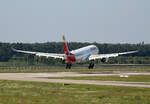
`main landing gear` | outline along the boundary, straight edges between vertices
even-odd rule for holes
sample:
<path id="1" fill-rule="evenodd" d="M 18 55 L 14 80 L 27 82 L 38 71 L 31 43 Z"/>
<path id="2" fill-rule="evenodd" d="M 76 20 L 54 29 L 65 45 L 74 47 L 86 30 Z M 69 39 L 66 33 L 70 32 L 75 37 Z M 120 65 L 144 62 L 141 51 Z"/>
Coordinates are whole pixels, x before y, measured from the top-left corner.
<path id="1" fill-rule="evenodd" d="M 89 69 L 93 69 L 95 64 L 94 65 L 94 60 L 92 60 L 89 65 L 88 67 Z M 72 63 L 66 63 L 66 67 L 64 68 L 68 69 L 71 69 L 72 65 Z"/>
<path id="2" fill-rule="evenodd" d="M 94 61 L 93 59 L 90 63 L 88 68 L 91 69 L 93 69 L 95 64 L 94 65 Z"/>
<path id="3" fill-rule="evenodd" d="M 67 63 L 66 65 L 66 69 L 71 69 L 72 63 Z"/>

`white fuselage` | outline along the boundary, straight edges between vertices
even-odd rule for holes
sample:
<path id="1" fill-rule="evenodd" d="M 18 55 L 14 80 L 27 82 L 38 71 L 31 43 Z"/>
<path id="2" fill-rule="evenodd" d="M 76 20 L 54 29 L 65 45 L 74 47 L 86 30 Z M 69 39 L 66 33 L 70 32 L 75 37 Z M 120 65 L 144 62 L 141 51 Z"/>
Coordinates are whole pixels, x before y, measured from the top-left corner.
<path id="1" fill-rule="evenodd" d="M 95 45 L 90 45 L 76 50 L 71 51 L 71 53 L 75 56 L 76 62 L 76 63 L 80 63 L 88 61 L 90 60 L 88 60 L 91 55 L 95 55 L 98 54 L 99 50 Z"/>

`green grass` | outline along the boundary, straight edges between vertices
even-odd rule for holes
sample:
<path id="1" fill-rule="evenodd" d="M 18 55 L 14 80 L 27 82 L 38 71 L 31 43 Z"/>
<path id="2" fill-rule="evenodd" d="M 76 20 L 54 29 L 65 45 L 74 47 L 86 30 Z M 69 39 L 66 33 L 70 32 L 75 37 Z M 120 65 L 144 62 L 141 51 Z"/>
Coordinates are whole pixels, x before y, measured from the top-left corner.
<path id="1" fill-rule="evenodd" d="M 129 75 L 129 77 L 128 78 L 122 77 L 116 75 L 114 76 L 89 76 L 75 77 L 49 77 L 49 79 L 66 79 L 81 80 L 94 80 L 109 81 L 120 81 L 135 82 L 150 82 L 150 75 Z"/>
<path id="2" fill-rule="evenodd" d="M 60 84 L 54 83 L 34 82 L 27 82 L 7 81 L 0 81 L 0 104 L 149 104 L 150 100 L 150 89 L 148 88 L 134 88 L 124 87 L 104 86 L 87 85 L 71 84 Z"/>
<path id="3" fill-rule="evenodd" d="M 79 68 L 79 66 L 73 66 L 71 70 L 67 69 L 66 71 L 65 66 L 65 65 L 63 66 L 30 66 L 26 67 L 28 66 L 24 67 L 1 67 L 0 65 L 0 73 L 8 73 L 13 72 L 11 73 L 15 72 L 13 73 L 19 72 L 17 73 L 21 72 L 26 73 L 35 72 L 39 73 L 37 72 L 95 72 L 110 71 L 145 71 L 150 72 L 150 66 L 148 65 L 137 65 L 139 66 L 135 65 L 107 65 L 97 66 L 93 69 L 91 69 L 89 70 L 86 65 L 82 66 L 82 64 Z"/>

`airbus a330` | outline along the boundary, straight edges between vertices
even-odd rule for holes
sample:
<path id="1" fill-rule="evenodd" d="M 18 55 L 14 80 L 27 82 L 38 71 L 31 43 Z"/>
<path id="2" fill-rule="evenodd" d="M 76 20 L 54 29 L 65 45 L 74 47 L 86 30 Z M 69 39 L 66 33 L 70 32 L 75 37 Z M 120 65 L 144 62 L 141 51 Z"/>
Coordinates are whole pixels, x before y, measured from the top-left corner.
<path id="1" fill-rule="evenodd" d="M 71 69 L 72 65 L 72 64 L 77 63 L 83 63 L 89 61 L 90 61 L 90 63 L 88 67 L 89 69 L 93 69 L 94 67 L 94 60 L 99 59 L 101 59 L 102 62 L 106 62 L 108 59 L 108 58 L 112 57 L 116 57 L 120 55 L 131 54 L 131 53 L 135 53 L 138 51 L 132 51 L 119 53 L 103 54 L 99 54 L 99 50 L 97 46 L 93 45 L 90 45 L 85 47 L 70 51 L 68 48 L 67 41 L 66 43 L 65 36 L 63 36 L 63 42 L 64 50 L 64 54 L 51 53 L 37 52 L 27 51 L 19 50 L 12 48 L 13 51 L 18 52 L 30 54 L 35 54 L 33 55 L 39 56 L 52 57 L 56 59 L 56 58 L 63 59 L 61 60 L 65 61 L 66 65 L 66 69 Z"/>

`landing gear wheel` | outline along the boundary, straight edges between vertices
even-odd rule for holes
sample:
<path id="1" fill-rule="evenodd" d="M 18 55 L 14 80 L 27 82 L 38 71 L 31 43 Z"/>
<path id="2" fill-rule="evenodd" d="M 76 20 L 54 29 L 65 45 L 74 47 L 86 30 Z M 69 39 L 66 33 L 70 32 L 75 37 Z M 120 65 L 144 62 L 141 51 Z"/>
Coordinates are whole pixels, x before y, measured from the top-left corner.
<path id="1" fill-rule="evenodd" d="M 72 64 L 71 63 L 67 63 L 66 65 L 66 69 L 71 69 Z"/>
<path id="2" fill-rule="evenodd" d="M 94 61 L 92 61 L 89 65 L 88 69 L 89 67 L 89 69 L 93 69 L 95 64 L 94 65 Z"/>

